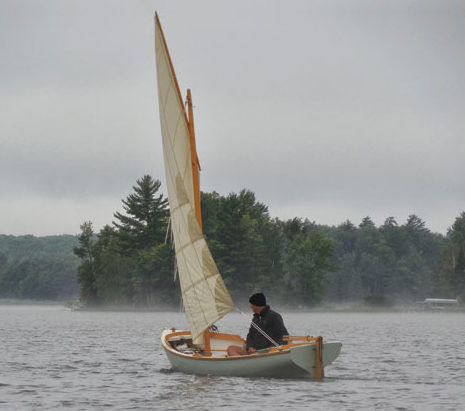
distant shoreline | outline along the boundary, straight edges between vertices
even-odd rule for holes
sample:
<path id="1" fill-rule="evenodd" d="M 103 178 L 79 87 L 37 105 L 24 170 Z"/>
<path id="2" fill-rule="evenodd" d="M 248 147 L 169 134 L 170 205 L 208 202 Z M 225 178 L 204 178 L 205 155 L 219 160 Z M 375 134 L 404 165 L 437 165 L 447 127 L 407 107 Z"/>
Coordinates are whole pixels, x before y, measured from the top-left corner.
<path id="1" fill-rule="evenodd" d="M 66 300 L 62 301 L 54 300 L 38 300 L 22 299 L 4 298 L 0 298 L 0 305 L 36 305 L 40 306 L 47 305 L 55 305 L 59 306 L 60 305 L 64 306 L 66 305 L 68 301 Z"/>
<path id="2" fill-rule="evenodd" d="M 2 298 L 0 301 L 0 306 L 61 306 L 77 312 L 115 312 L 158 313 L 165 312 L 180 313 L 179 309 L 172 307 L 153 307 L 149 308 L 145 307 L 114 306 L 86 307 L 82 306 L 79 302 L 67 300 L 66 301 L 40 300 L 6 299 Z M 465 306 L 459 306 L 458 308 L 447 310 L 429 310 L 411 306 L 378 307 L 366 305 L 337 307 L 335 306 L 325 306 L 310 308 L 301 308 L 283 307 L 278 304 L 273 307 L 277 307 L 278 311 L 284 313 L 372 313 L 376 314 L 381 313 L 395 313 L 424 312 L 430 313 L 443 312 L 465 312 Z M 248 307 L 241 307 L 244 313 L 248 314 Z"/>

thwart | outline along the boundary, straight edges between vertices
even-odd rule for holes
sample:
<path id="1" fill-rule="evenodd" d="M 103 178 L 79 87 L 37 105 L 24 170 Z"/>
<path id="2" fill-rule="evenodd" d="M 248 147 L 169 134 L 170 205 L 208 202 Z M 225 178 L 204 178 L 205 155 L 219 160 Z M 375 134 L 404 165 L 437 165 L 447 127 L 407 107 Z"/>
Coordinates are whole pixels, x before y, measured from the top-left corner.
<path id="1" fill-rule="evenodd" d="M 323 378 L 325 366 L 332 362 L 340 354 L 341 342 L 325 343 L 321 337 L 299 336 L 287 336 L 284 345 L 278 346 L 246 356 L 227 356 L 226 348 L 230 345 L 246 344 L 240 336 L 209 331 L 212 325 L 236 307 L 226 287 L 202 233 L 199 178 L 200 165 L 196 150 L 191 91 L 187 89 L 187 113 L 157 13 L 155 19 L 155 44 L 159 106 L 166 179 L 177 268 L 179 276 L 185 312 L 191 331 L 179 331 L 174 328 L 163 331 L 160 340 L 173 368 L 188 373 L 240 376 L 258 376 L 290 378 L 308 377 Z"/>

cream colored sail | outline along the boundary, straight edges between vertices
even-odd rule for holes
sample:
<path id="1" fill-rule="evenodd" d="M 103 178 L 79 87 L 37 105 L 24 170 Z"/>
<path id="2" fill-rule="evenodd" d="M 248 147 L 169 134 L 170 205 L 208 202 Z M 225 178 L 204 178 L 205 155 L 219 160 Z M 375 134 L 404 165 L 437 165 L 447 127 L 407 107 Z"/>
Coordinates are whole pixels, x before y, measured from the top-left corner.
<path id="1" fill-rule="evenodd" d="M 166 177 L 177 265 L 185 310 L 195 344 L 202 341 L 202 333 L 233 308 L 233 303 L 206 243 L 195 215 L 194 189 L 188 120 L 163 34 L 157 16 L 155 20 L 156 59 L 158 86 L 158 95 Z"/>

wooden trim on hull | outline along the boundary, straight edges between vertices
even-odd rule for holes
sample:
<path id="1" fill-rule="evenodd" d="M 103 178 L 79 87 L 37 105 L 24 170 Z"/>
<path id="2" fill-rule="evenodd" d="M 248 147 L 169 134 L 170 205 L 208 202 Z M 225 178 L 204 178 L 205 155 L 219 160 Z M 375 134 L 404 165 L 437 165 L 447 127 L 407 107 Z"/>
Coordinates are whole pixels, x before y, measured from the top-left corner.
<path id="1" fill-rule="evenodd" d="M 235 356 L 229 357 L 225 355 L 207 357 L 200 354 L 186 354 L 176 350 L 168 344 L 168 339 L 183 336 L 189 337 L 191 332 L 185 331 L 170 332 L 166 331 L 162 334 L 161 341 L 164 349 L 173 369 L 190 374 L 207 374 L 228 376 L 251 377 L 296 378 L 314 378 L 319 376 L 315 374 L 315 344 L 310 342 L 287 345 L 280 351 L 274 350 L 264 353 L 256 353 L 245 356 Z M 341 343 L 324 343 L 322 361 L 325 366 L 333 361 L 340 354 Z M 233 345 L 236 338 L 242 340 L 240 336 L 225 334 L 221 334 L 220 338 L 229 339 Z"/>
<path id="2" fill-rule="evenodd" d="M 289 352 L 286 355 L 274 356 L 272 363 L 269 357 L 258 356 L 254 357 L 240 358 L 232 357 L 226 358 L 221 361 L 212 361 L 206 360 L 192 361 L 192 358 L 181 358 L 166 350 L 169 361 L 174 369 L 189 374 L 230 376 L 243 377 L 264 377 L 287 378 L 313 378 L 313 375 L 292 363 Z"/>

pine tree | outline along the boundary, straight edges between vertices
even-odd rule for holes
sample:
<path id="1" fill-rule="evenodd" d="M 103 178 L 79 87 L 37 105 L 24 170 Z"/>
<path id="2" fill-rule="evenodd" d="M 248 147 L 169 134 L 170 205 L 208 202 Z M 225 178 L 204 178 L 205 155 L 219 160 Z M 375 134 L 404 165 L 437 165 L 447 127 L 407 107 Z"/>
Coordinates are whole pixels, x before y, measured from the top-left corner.
<path id="1" fill-rule="evenodd" d="M 150 175 L 145 175 L 140 179 L 138 179 L 133 187 L 134 193 L 130 194 L 126 199 L 122 201 L 125 214 L 115 211 L 114 216 L 118 221 L 113 221 L 113 225 L 118 229 L 122 242 L 123 249 L 129 252 L 136 250 L 143 250 L 159 244 L 164 241 L 168 219 L 168 201 L 164 198 L 163 194 L 157 194 L 162 182 L 158 180 L 154 180 Z"/>
<path id="2" fill-rule="evenodd" d="M 323 295 L 325 275 L 327 271 L 332 271 L 336 268 L 330 261 L 333 251 L 333 245 L 332 241 L 319 231 L 315 230 L 308 235 L 304 234 L 297 234 L 293 239 L 288 248 L 286 259 L 286 266 L 289 273 L 293 292 L 304 305 L 312 305 L 321 300 Z"/>
<path id="3" fill-rule="evenodd" d="M 79 247 L 74 247 L 73 252 L 82 260 L 82 264 L 78 268 L 78 279 L 80 287 L 80 298 L 82 302 L 92 305 L 94 305 L 98 302 L 96 282 L 96 276 L 94 260 L 94 248 L 95 244 L 93 240 L 94 233 L 91 221 L 86 221 L 80 226 L 81 230 L 81 233 L 78 238 L 79 243 Z"/>
<path id="4" fill-rule="evenodd" d="M 465 212 L 462 212 L 449 230 L 448 234 L 449 242 L 444 250 L 443 261 L 441 271 L 441 277 L 443 289 L 448 297 L 452 297 L 459 296 L 465 299 Z"/>

